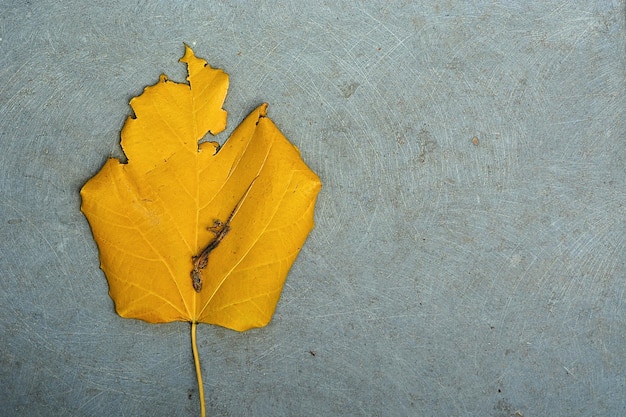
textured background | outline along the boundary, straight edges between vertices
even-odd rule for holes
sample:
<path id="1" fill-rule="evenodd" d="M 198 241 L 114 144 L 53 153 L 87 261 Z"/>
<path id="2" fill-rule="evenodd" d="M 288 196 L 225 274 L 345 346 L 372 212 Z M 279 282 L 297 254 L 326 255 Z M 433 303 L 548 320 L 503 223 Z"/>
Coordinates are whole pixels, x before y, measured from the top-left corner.
<path id="1" fill-rule="evenodd" d="M 187 41 L 200 56 L 231 74 L 228 132 L 260 102 L 270 102 L 269 114 L 325 183 L 317 205 L 316 226 L 292 270 L 272 324 L 243 334 L 203 325 L 198 333 L 209 415 L 226 416 L 609 416 L 626 415 L 626 263 L 626 142 L 626 7 L 623 1 L 477 1 L 297 2 L 144 2 L 22 1 L 4 1 L 0 7 L 0 318 L 0 415 L 37 416 L 194 416 L 199 414 L 188 323 L 154 325 L 119 318 L 114 312 L 88 225 L 79 210 L 79 189 L 110 155 L 120 156 L 119 131 L 130 110 L 127 102 L 164 73 L 182 82 L 185 68 L 177 62 Z"/>

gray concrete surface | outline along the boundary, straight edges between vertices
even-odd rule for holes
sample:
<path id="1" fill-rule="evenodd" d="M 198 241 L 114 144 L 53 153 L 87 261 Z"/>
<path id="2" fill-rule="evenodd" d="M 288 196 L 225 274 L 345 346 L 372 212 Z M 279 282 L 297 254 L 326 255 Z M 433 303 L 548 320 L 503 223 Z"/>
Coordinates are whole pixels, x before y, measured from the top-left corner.
<path id="1" fill-rule="evenodd" d="M 150 325 L 115 315 L 88 225 L 79 210 L 79 189 L 110 155 L 120 156 L 119 131 L 130 110 L 127 101 L 165 72 L 174 80 L 184 80 L 184 67 L 177 62 L 187 41 L 198 55 L 230 73 L 229 131 L 262 100 L 270 103 L 269 113 L 325 183 L 315 212 L 317 225 L 290 274 L 272 324 L 243 334 L 210 326 L 198 328 L 209 416 L 626 416 L 625 281 L 626 38 L 624 1 L 462 1 L 298 2 L 165 2 L 3 1 L 0 6 L 0 275 L 0 416 L 194 416 L 199 414 L 188 324 Z"/>

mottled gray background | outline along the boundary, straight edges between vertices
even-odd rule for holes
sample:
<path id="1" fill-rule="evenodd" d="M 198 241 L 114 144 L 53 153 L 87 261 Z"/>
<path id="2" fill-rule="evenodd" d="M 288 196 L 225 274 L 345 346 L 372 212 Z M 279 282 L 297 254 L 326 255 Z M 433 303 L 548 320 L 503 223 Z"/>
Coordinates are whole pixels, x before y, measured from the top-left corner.
<path id="1" fill-rule="evenodd" d="M 267 100 L 271 116 L 325 183 L 317 204 L 316 226 L 290 274 L 272 324 L 243 334 L 202 324 L 198 331 L 209 416 L 626 416 L 626 227 L 626 142 L 626 7 L 624 1 L 435 1 L 323 2 L 163 2 L 3 1 L 0 7 L 0 277 L 0 414 L 23 416 L 197 416 L 199 412 L 188 324 L 152 325 L 116 316 L 88 224 L 79 210 L 79 189 L 111 155 L 120 156 L 119 131 L 130 110 L 127 102 L 165 72 L 174 80 L 184 81 L 185 67 L 177 62 L 187 41 L 200 56 L 231 74 L 231 88 L 226 103 L 230 132 L 248 112 Z"/>

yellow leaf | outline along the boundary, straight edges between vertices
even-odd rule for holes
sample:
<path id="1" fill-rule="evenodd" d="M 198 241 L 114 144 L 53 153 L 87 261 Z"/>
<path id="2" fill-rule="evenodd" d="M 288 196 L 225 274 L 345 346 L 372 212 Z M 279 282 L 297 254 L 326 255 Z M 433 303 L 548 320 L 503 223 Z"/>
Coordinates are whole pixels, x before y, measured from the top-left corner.
<path id="1" fill-rule="evenodd" d="M 187 64 L 189 84 L 172 82 L 162 75 L 158 83 L 147 88 L 130 102 L 135 115 L 128 118 L 122 130 L 121 143 L 128 160 L 126 164 L 112 158 L 81 188 L 82 210 L 89 222 L 100 252 L 101 267 L 107 278 L 117 312 L 123 317 L 140 319 L 152 323 L 187 321 L 193 323 L 192 334 L 195 342 L 195 324 L 200 322 L 214 324 L 241 331 L 266 325 L 272 317 L 287 274 L 313 225 L 313 212 L 316 198 L 321 186 L 319 179 L 303 162 L 298 151 L 282 134 L 266 114 L 267 104 L 260 105 L 239 125 L 221 148 L 216 143 L 202 140 L 207 133 L 217 134 L 226 127 L 226 112 L 221 108 L 228 88 L 228 75 L 221 70 L 211 68 L 187 46 L 181 61 Z"/>

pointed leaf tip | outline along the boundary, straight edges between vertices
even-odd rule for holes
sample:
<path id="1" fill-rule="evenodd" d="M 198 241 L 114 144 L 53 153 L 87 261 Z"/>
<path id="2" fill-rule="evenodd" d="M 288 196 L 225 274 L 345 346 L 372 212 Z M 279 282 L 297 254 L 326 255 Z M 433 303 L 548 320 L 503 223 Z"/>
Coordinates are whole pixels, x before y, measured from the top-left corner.
<path id="1" fill-rule="evenodd" d="M 194 51 L 190 48 L 188 44 L 184 43 L 185 50 L 184 54 L 179 60 L 179 62 L 187 63 L 191 60 L 196 58 Z"/>

